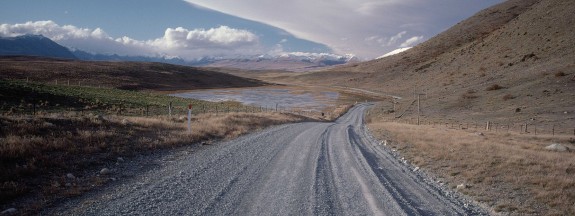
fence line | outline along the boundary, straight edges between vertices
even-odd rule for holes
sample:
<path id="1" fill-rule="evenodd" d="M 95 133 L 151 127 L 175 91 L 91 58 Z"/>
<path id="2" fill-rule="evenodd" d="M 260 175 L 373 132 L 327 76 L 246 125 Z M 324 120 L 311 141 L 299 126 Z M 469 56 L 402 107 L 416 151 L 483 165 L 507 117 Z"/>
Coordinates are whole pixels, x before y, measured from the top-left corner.
<path id="1" fill-rule="evenodd" d="M 452 129 L 468 130 L 489 131 L 507 133 L 532 134 L 533 135 L 571 135 L 575 136 L 575 127 L 565 126 L 565 124 L 557 123 L 530 123 L 502 121 L 465 121 L 441 120 L 434 120 L 424 119 L 420 121 L 420 125 L 427 125 L 437 127 L 442 127 Z M 392 122 L 415 125 L 417 125 L 417 119 L 400 119 L 393 117 L 384 117 L 384 121 Z"/>
<path id="2" fill-rule="evenodd" d="M 74 112 L 81 115 L 98 114 L 104 114 L 109 115 L 111 114 L 129 116 L 144 116 L 148 117 L 159 116 L 185 116 L 188 112 L 188 106 L 175 106 L 170 103 L 163 105 L 142 105 L 138 106 L 123 104 L 115 104 L 110 106 L 104 107 L 76 106 L 64 105 L 49 105 L 34 102 L 27 104 L 21 104 L 17 106 L 0 104 L 0 115 L 11 116 L 15 116 L 38 115 L 44 113 L 55 113 Z M 194 104 L 191 110 L 193 115 L 202 114 L 215 114 L 217 115 L 227 113 L 288 113 L 300 115 L 321 115 L 326 113 L 319 111 L 311 111 L 300 108 L 289 108 L 278 105 L 272 106 L 251 106 L 235 105 L 214 103 L 212 104 Z"/>

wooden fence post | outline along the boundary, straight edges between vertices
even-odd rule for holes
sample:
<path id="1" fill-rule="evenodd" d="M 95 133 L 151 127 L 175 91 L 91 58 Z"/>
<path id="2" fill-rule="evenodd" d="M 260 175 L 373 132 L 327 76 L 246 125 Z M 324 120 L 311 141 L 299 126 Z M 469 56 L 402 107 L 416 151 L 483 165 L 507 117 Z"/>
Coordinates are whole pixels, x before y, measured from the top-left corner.
<path id="1" fill-rule="evenodd" d="M 169 102 L 168 110 L 169 112 L 169 116 L 171 119 L 172 115 L 172 102 Z"/>
<path id="2" fill-rule="evenodd" d="M 192 130 L 191 127 L 191 116 L 192 108 L 192 104 L 189 104 L 188 107 L 188 131 L 191 135 Z"/>

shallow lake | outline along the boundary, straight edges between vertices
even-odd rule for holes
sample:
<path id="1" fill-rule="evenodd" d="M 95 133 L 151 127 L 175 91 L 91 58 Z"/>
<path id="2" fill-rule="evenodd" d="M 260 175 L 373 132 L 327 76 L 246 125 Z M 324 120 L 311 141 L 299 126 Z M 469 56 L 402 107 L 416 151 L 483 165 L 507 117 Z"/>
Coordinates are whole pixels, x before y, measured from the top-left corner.
<path id="1" fill-rule="evenodd" d="M 259 87 L 255 88 L 220 89 L 206 90 L 200 90 L 184 93 L 172 94 L 173 96 L 196 99 L 214 102 L 229 101 L 236 101 L 246 105 L 275 109 L 276 105 L 281 109 L 296 109 L 306 111 L 321 111 L 329 107 L 335 106 L 340 95 L 338 92 L 331 91 L 323 89 L 310 89 L 290 87 Z"/>

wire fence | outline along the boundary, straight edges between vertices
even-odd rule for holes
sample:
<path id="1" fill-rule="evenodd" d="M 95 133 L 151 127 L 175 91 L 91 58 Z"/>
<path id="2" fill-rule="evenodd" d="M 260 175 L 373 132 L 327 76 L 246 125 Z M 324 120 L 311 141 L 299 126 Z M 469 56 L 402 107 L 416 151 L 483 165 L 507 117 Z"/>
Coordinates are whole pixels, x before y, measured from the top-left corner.
<path id="1" fill-rule="evenodd" d="M 535 135 L 570 135 L 575 136 L 575 128 L 565 123 L 526 122 L 496 121 L 461 121 L 429 119 L 405 118 L 397 118 L 393 116 L 391 117 L 384 117 L 384 121 L 416 125 L 424 125 L 454 129 L 484 131 L 490 131 L 506 133 L 530 134 Z"/>
<path id="2" fill-rule="evenodd" d="M 167 105 L 149 105 L 117 104 L 105 107 L 97 106 L 76 106 L 53 104 L 47 104 L 40 102 L 34 103 L 24 103 L 14 106 L 15 105 L 0 104 L 0 115 L 9 116 L 25 116 L 29 115 L 33 116 L 54 113 L 75 113 L 81 115 L 93 115 L 97 114 L 102 115 L 141 116 L 149 117 L 164 116 L 184 116 L 188 114 L 189 106 L 165 104 Z M 330 113 L 314 110 L 310 110 L 305 108 L 283 107 L 279 104 L 274 106 L 249 106 L 231 103 L 205 103 L 201 104 L 193 104 L 191 110 L 191 115 L 206 114 L 245 113 L 287 113 L 305 116 L 326 116 L 332 113 Z"/>

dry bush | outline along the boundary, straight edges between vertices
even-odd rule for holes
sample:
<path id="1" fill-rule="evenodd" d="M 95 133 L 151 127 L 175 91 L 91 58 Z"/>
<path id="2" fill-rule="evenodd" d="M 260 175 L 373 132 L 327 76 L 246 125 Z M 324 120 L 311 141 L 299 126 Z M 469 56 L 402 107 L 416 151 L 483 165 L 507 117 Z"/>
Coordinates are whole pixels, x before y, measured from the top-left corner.
<path id="1" fill-rule="evenodd" d="M 477 97 L 479 96 L 475 95 L 476 91 L 471 89 L 468 90 L 468 91 L 461 95 L 461 98 L 466 99 L 470 99 L 479 98 Z"/>
<path id="2" fill-rule="evenodd" d="M 563 72 L 557 72 L 556 74 L 555 72 L 555 77 L 562 77 L 568 75 Z"/>
<path id="3" fill-rule="evenodd" d="M 504 87 L 501 86 L 497 84 L 494 84 L 492 85 L 487 88 L 486 87 L 486 91 L 491 91 L 503 89 Z"/>
<path id="4" fill-rule="evenodd" d="M 394 123 L 380 122 L 373 123 L 369 126 L 379 139 L 392 139 L 391 147 L 396 149 L 412 163 L 430 172 L 447 181 L 451 187 L 464 183 L 472 187 L 460 191 L 471 196 L 477 200 L 490 206 L 496 211 L 509 212 L 513 215 L 533 214 L 538 215 L 574 215 L 575 191 L 575 152 L 552 152 L 544 150 L 544 146 L 557 142 L 573 147 L 568 141 L 569 137 L 553 136 L 539 136 L 497 133 L 481 131 L 485 135 L 478 135 L 475 131 L 453 130 L 441 127 L 409 125 Z"/>
<path id="5" fill-rule="evenodd" d="M 510 100 L 516 98 L 516 97 L 510 94 L 507 94 L 503 96 L 503 100 L 505 101 Z"/>

